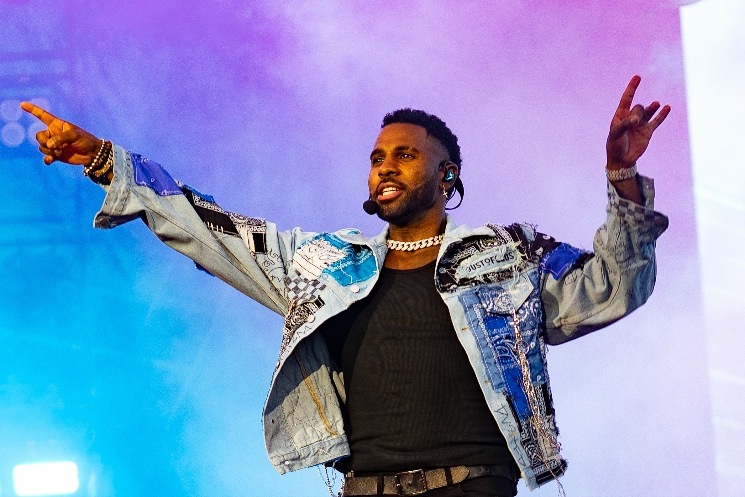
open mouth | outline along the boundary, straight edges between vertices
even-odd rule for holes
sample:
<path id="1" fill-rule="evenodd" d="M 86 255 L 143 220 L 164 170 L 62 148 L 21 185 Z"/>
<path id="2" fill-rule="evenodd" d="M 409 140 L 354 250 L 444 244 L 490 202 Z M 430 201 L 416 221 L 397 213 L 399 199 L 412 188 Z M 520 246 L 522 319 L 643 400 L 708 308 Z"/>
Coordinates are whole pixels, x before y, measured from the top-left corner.
<path id="1" fill-rule="evenodd" d="M 403 188 L 393 185 L 387 185 L 379 188 L 378 189 L 377 201 L 382 202 L 390 201 L 396 198 L 402 194 Z"/>

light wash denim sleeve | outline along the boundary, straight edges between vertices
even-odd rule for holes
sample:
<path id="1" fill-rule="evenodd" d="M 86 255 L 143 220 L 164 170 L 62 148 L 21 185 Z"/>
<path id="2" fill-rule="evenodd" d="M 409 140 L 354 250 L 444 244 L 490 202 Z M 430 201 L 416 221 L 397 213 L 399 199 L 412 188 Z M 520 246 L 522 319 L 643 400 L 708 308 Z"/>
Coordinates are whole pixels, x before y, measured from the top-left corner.
<path id="1" fill-rule="evenodd" d="M 607 220 L 595 233 L 593 247 L 594 254 L 584 254 L 574 258 L 573 266 L 571 253 L 562 263 L 560 250 L 572 250 L 560 246 L 554 250 L 554 258 L 560 262 L 547 260 L 553 253 L 546 254 L 541 264 L 542 273 L 541 285 L 546 327 L 546 339 L 549 344 L 559 344 L 579 337 L 608 325 L 630 313 L 646 302 L 654 287 L 656 275 L 655 248 L 656 240 L 668 227 L 668 218 L 654 209 L 654 187 L 651 179 L 638 175 L 638 179 L 645 205 L 639 205 L 620 197 L 610 182 L 608 188 Z"/>
<path id="2" fill-rule="evenodd" d="M 94 225 L 99 228 L 112 228 L 137 218 L 142 219 L 161 241 L 195 261 L 198 267 L 218 277 L 243 293 L 274 311 L 284 316 L 288 306 L 284 282 L 297 240 L 303 233 L 299 230 L 279 233 L 274 224 L 221 210 L 212 198 L 174 180 L 159 164 L 115 146 L 114 176 L 101 209 L 95 217 Z"/>

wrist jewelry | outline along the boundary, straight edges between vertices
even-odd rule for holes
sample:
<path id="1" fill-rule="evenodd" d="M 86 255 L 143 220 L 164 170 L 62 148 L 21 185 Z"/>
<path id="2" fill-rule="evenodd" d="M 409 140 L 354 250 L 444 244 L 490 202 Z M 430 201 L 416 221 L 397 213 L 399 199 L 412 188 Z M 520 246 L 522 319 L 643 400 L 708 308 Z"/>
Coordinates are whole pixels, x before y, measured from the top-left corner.
<path id="1" fill-rule="evenodd" d="M 112 170 L 114 163 L 112 154 L 110 148 L 106 154 L 106 159 L 103 166 L 99 169 L 93 170 L 91 175 L 89 176 L 92 181 L 99 184 L 110 184 L 108 176 L 109 172 Z"/>
<path id="2" fill-rule="evenodd" d="M 440 235 L 412 242 L 406 242 L 387 239 L 386 243 L 388 248 L 392 250 L 403 251 L 415 251 L 424 248 L 440 245 L 443 241 L 444 235 Z"/>
<path id="3" fill-rule="evenodd" d="M 86 166 L 84 168 L 83 172 L 85 176 L 89 176 L 90 172 L 95 169 L 98 164 L 100 159 L 103 152 L 106 147 L 106 140 L 102 138 L 102 144 L 93 160 Z"/>
<path id="4" fill-rule="evenodd" d="M 612 182 L 616 181 L 620 181 L 628 179 L 635 177 L 637 173 L 637 168 L 635 163 L 634 165 L 628 168 L 616 169 L 608 169 L 606 166 L 606 175 L 608 179 Z"/>
<path id="5" fill-rule="evenodd" d="M 93 182 L 101 184 L 108 183 L 108 174 L 111 170 L 113 166 L 113 154 L 112 152 L 113 146 L 112 142 L 104 140 L 101 148 L 92 162 L 84 168 L 84 175 L 89 177 Z"/>

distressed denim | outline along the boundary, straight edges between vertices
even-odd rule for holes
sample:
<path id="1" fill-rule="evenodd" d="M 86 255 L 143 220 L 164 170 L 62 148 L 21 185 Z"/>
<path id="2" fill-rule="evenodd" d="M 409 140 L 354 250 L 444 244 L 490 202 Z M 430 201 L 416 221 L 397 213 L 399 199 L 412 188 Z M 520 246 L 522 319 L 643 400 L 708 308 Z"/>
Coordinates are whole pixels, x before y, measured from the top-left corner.
<path id="1" fill-rule="evenodd" d="M 655 284 L 655 241 L 668 226 L 667 217 L 653 210 L 654 187 L 650 179 L 639 177 L 645 205 L 638 205 L 620 198 L 609 184 L 606 222 L 596 232 L 591 254 L 559 242 L 524 223 L 509 226 L 489 225 L 471 229 L 448 218 L 434 276 L 436 287 L 448 307 L 457 334 L 478 379 L 486 401 L 506 439 L 528 487 L 534 488 L 563 474 L 566 464 L 560 454 L 546 362 L 546 345 L 563 343 L 613 323 L 646 302 Z M 273 466 L 282 473 L 337 460 L 350 455 L 340 405 L 345 400 L 343 376 L 331 360 L 322 334 L 313 332 L 325 321 L 369 294 L 385 261 L 387 230 L 369 239 L 353 228 L 332 233 L 309 233 L 297 228 L 280 233 L 274 224 L 223 210 L 213 198 L 174 180 L 159 164 L 115 146 L 114 177 L 94 226 L 108 229 L 139 217 L 166 244 L 195 261 L 197 265 L 285 318 L 282 345 L 263 414 L 266 448 Z"/>

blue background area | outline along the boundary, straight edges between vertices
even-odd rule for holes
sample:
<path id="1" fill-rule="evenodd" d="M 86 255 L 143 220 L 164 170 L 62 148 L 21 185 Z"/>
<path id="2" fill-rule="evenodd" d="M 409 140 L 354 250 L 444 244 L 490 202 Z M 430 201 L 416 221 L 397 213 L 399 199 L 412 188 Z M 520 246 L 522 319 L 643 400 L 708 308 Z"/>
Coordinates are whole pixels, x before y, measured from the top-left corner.
<path id="1" fill-rule="evenodd" d="M 439 114 L 458 134 L 463 151 L 466 199 L 455 215 L 459 223 L 530 221 L 559 240 L 590 250 L 592 234 L 605 217 L 604 143 L 610 119 L 628 79 L 636 72 L 644 76 L 637 100 L 671 102 L 673 110 L 638 167 L 656 180 L 659 210 L 671 216 L 671 227 L 659 242 L 660 266 L 656 293 L 643 309 L 606 330 L 549 351 L 556 414 L 570 467 L 564 481 L 569 496 L 714 495 L 714 460 L 706 356 L 701 350 L 702 318 L 678 2 L 641 0 L 544 2 L 539 0 L 461 1 L 274 1 L 0 0 L 0 100 L 45 98 L 53 112 L 162 165 L 176 178 L 214 197 L 224 209 L 275 221 L 282 230 L 299 225 L 310 231 L 358 227 L 367 235 L 377 234 L 384 225 L 363 213 L 369 154 L 384 113 L 407 105 Z M 5 191 L 0 228 L 0 489 L 12 497 L 12 469 L 15 464 L 45 460 L 73 460 L 80 466 L 80 496 L 323 496 L 327 492 L 314 468 L 280 477 L 266 459 L 260 417 L 280 342 L 281 319 L 165 248 L 138 222 L 105 232 L 90 227 L 105 194 L 72 167 L 45 166 L 29 141 L 14 149 L 0 145 L 0 177 Z M 554 485 L 530 495 L 556 495 Z"/>
<path id="2" fill-rule="evenodd" d="M 29 195 L 15 200 L 3 215 L 18 228 L 4 237 L 0 258 L 3 280 L 0 310 L 0 441 L 0 480 L 4 492 L 12 491 L 12 468 L 15 464 L 51 460 L 74 460 L 80 468 L 81 495 L 242 495 L 247 480 L 259 495 L 293 495 L 309 478 L 318 489 L 319 479 L 314 472 L 283 477 L 284 490 L 278 491 L 273 480 L 280 478 L 267 460 L 261 436 L 261 410 L 279 345 L 281 318 L 258 305 L 250 305 L 239 293 L 198 270 L 185 257 L 164 250 L 139 223 L 106 232 L 91 229 L 91 217 L 105 194 L 99 188 L 80 181 L 78 169 L 44 168 L 44 182 L 29 189 L 26 179 L 40 170 L 37 157 L 2 162 L 22 174 L 10 176 L 5 183 L 13 191 L 26 191 Z"/>

